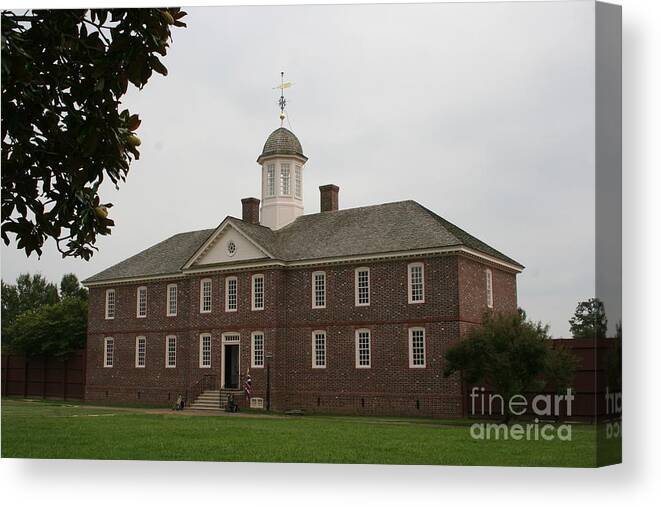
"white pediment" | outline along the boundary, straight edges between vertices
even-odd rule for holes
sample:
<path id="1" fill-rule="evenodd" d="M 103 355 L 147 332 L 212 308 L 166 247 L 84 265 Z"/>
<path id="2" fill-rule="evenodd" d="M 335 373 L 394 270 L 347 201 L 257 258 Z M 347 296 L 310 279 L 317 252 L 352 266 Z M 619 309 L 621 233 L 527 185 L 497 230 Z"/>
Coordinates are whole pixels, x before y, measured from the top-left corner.
<path id="1" fill-rule="evenodd" d="M 238 262 L 242 261 L 268 258 L 268 255 L 249 239 L 230 224 L 226 225 L 200 255 L 194 260 L 194 265 L 198 266 L 203 265 L 210 265 L 222 263 Z"/>

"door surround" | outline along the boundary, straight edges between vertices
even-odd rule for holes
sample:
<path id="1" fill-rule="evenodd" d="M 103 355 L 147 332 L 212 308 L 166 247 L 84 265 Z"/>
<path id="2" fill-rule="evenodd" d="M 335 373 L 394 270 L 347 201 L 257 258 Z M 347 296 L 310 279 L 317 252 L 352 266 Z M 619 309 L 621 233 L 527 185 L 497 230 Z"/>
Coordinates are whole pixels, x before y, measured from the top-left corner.
<path id="1" fill-rule="evenodd" d="M 237 363 L 238 361 L 238 385 L 236 389 L 241 389 L 241 359 L 240 336 L 240 332 L 227 332 L 221 334 L 221 374 L 220 383 L 221 389 L 225 389 L 225 362 L 226 346 L 238 346 Z"/>

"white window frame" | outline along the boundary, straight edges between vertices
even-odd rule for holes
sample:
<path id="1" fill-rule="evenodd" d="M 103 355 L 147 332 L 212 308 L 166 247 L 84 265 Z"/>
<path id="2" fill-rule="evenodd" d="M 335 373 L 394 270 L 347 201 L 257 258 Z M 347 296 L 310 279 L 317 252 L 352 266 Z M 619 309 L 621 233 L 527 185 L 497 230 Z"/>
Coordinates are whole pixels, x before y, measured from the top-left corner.
<path id="1" fill-rule="evenodd" d="M 115 289 L 106 289 L 105 294 L 105 319 L 110 320 L 115 318 L 116 308 L 116 294 Z M 112 305 L 110 299 L 110 297 L 112 294 Z M 112 308 L 112 311 L 109 310 Z"/>
<path id="2" fill-rule="evenodd" d="M 295 171 L 294 178 L 295 182 L 294 187 L 294 194 L 297 199 L 302 199 L 302 167 L 299 165 L 295 165 Z"/>
<path id="3" fill-rule="evenodd" d="M 487 308 L 493 308 L 493 275 L 491 269 L 487 268 L 485 271 L 486 291 Z"/>
<path id="4" fill-rule="evenodd" d="M 135 368 L 145 368 L 146 364 L 146 336 L 136 336 L 135 353 Z M 144 343 L 144 349 L 142 357 L 143 362 L 140 365 L 140 342 Z"/>
<path id="5" fill-rule="evenodd" d="M 426 332 L 425 328 L 421 327 L 413 327 L 409 329 L 409 368 L 426 368 Z M 420 332 L 422 333 L 422 364 L 415 364 L 414 352 L 414 348 L 413 344 L 414 334 Z"/>
<path id="6" fill-rule="evenodd" d="M 211 278 L 205 278 L 200 280 L 200 313 L 211 313 L 213 305 L 213 284 Z M 208 283 L 208 303 L 209 301 L 208 309 L 205 308 L 205 289 L 207 286 Z"/>
<path id="7" fill-rule="evenodd" d="M 311 360 L 313 369 L 325 369 L 327 364 L 327 335 L 326 331 L 322 330 L 316 330 L 312 332 L 312 344 L 311 351 L 312 349 Z M 318 364 L 317 359 L 318 359 L 317 354 L 318 351 L 317 336 L 323 335 L 323 364 Z"/>
<path id="8" fill-rule="evenodd" d="M 370 268 L 366 267 L 360 267 L 355 269 L 355 278 L 354 282 L 355 288 L 355 306 L 370 306 L 371 299 L 370 282 Z M 360 302 L 359 293 L 359 273 L 367 271 L 367 302 Z"/>
<path id="9" fill-rule="evenodd" d="M 199 339 L 199 368 L 211 368 L 212 358 L 212 341 L 211 334 L 207 333 L 201 333 Z M 209 348 L 208 349 L 209 353 L 208 358 L 208 364 L 205 364 L 204 357 L 204 345 L 205 339 L 208 339 L 208 344 Z"/>
<path id="10" fill-rule="evenodd" d="M 136 318 L 147 318 L 147 286 L 139 286 L 136 291 Z M 144 313 L 141 313 L 142 308 L 142 304 L 141 297 L 144 293 Z"/>
<path id="11" fill-rule="evenodd" d="M 291 196 L 291 164 L 287 163 L 281 163 L 280 166 L 280 195 L 285 196 Z"/>
<path id="12" fill-rule="evenodd" d="M 358 369 L 367 369 L 371 368 L 371 331 L 365 328 L 361 328 L 356 330 L 355 335 L 355 367 Z M 367 355 L 368 363 L 363 365 L 360 364 L 360 349 L 359 345 L 360 335 L 366 333 L 367 333 L 368 342 Z"/>
<path id="13" fill-rule="evenodd" d="M 265 336 L 264 332 L 260 331 L 256 331 L 251 333 L 251 368 L 263 368 L 265 361 Z M 261 364 L 257 359 L 256 354 L 257 350 L 256 345 L 256 339 L 257 335 L 261 337 Z"/>
<path id="14" fill-rule="evenodd" d="M 253 311 L 257 311 L 264 310 L 265 306 L 265 278 L 263 274 L 254 274 L 251 278 L 251 307 Z M 258 280 L 261 280 L 261 306 L 257 306 L 256 289 L 256 284 Z"/>
<path id="15" fill-rule="evenodd" d="M 104 368 L 113 368 L 114 364 L 114 337 L 104 337 L 104 349 L 103 364 Z M 108 351 L 108 347 L 109 343 L 111 346 L 111 351 L 109 355 Z"/>
<path id="16" fill-rule="evenodd" d="M 311 277 L 312 295 L 311 293 L 312 303 L 312 309 L 321 309 L 326 308 L 327 294 L 327 277 L 325 271 L 316 271 L 312 273 Z M 318 304 L 317 297 L 317 276 L 321 275 L 323 278 L 323 304 Z"/>
<path id="17" fill-rule="evenodd" d="M 166 290 L 166 316 L 172 317 L 177 315 L 178 307 L 178 288 L 177 284 L 168 284 Z M 172 289 L 174 289 L 174 298 L 172 293 Z M 174 313 L 172 310 L 172 306 L 174 306 Z"/>
<path id="18" fill-rule="evenodd" d="M 276 180 L 276 164 L 267 164 L 266 169 L 266 193 L 265 191 L 267 197 L 274 197 L 276 194 L 276 188 L 275 184 Z"/>
<path id="19" fill-rule="evenodd" d="M 419 304 L 425 302 L 425 274 L 424 263 L 420 262 L 417 262 L 408 264 L 408 304 Z M 414 268 L 420 268 L 421 280 L 421 299 L 414 299 L 413 272 Z"/>
<path id="20" fill-rule="evenodd" d="M 165 342 L 165 368 L 176 368 L 177 356 L 177 339 L 176 335 L 167 335 Z M 170 361 L 170 343 L 171 339 L 174 343 L 174 361 L 172 364 Z"/>
<path id="21" fill-rule="evenodd" d="M 238 308 L 238 278 L 235 276 L 230 276 L 225 278 L 225 312 L 236 312 Z M 229 291 L 230 285 L 230 281 L 234 282 L 235 291 L 234 300 L 234 308 L 230 308 Z"/>

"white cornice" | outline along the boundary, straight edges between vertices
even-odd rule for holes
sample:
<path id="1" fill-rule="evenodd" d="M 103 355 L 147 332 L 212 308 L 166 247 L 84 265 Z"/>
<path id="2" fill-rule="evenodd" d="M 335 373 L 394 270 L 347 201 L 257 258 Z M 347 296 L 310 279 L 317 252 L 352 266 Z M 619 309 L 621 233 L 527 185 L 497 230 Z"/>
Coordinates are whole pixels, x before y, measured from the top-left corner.
<path id="1" fill-rule="evenodd" d="M 335 257 L 295 261 L 279 261 L 271 258 L 253 262 L 237 262 L 195 267 L 184 267 L 181 273 L 165 275 L 157 275 L 145 277 L 135 277 L 94 282 L 88 282 L 83 285 L 88 287 L 103 286 L 124 283 L 134 283 L 143 281 L 180 278 L 207 273 L 232 271 L 234 272 L 255 269 L 279 267 L 288 268 L 355 263 L 369 261 L 385 261 L 392 259 L 410 258 L 439 255 L 462 254 L 478 258 L 517 273 L 521 273 L 524 268 L 464 246 L 445 247 L 352 256 Z M 205 251 L 202 247 L 198 252 Z M 238 228 L 233 228 L 240 232 Z M 195 259 L 195 255 L 190 259 Z"/>

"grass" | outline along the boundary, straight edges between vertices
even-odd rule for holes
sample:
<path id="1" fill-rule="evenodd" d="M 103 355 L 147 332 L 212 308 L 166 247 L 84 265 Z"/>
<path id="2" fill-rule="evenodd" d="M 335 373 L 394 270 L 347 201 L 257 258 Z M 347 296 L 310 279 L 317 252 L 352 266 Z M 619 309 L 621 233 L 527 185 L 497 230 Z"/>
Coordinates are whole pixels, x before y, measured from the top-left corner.
<path id="1" fill-rule="evenodd" d="M 2 403 L 2 457 L 166 460 L 340 463 L 542 466 L 595 467 L 596 427 L 588 425 L 573 425 L 571 441 L 475 440 L 470 437 L 469 426 L 476 421 L 403 418 L 330 416 L 272 417 L 248 414 L 243 415 L 199 416 L 182 413 L 159 413 L 153 410 L 110 407 L 94 407 L 62 402 L 21 401 L 4 399 Z"/>

